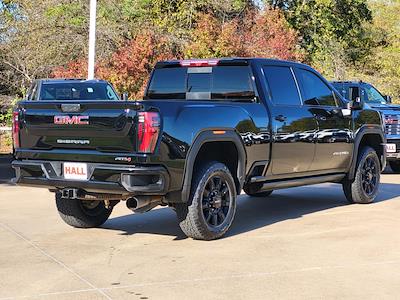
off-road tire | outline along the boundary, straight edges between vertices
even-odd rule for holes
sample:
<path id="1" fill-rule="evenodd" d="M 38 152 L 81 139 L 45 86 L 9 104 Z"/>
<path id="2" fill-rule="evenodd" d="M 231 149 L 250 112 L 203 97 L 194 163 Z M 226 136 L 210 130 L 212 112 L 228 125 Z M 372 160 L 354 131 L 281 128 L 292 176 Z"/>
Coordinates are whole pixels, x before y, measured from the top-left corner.
<path id="1" fill-rule="evenodd" d="M 69 225 L 73 227 L 80 228 L 93 228 L 98 227 L 105 223 L 109 217 L 112 211 L 112 208 L 109 209 L 105 207 L 104 201 L 98 201 L 97 206 L 91 209 L 84 206 L 83 201 L 75 199 L 68 199 L 62 198 L 60 193 L 56 193 L 56 204 L 59 214 L 64 222 Z"/>
<path id="2" fill-rule="evenodd" d="M 389 164 L 391 168 L 394 173 L 400 173 L 400 161 L 398 160 L 396 161 L 389 161 Z"/>
<path id="3" fill-rule="evenodd" d="M 380 181 L 380 162 L 378 156 L 373 148 L 369 147 L 364 147 L 360 152 L 358 157 L 356 169 L 355 177 L 354 181 L 345 180 L 343 183 L 343 190 L 348 201 L 351 203 L 365 204 L 372 203 L 375 199 L 378 193 Z M 365 183 L 363 178 L 363 174 L 365 166 L 367 160 L 373 164 L 375 169 L 376 183 L 370 193 L 366 192 Z"/>
<path id="4" fill-rule="evenodd" d="M 187 203 L 176 204 L 175 207 L 180 226 L 183 232 L 189 237 L 200 240 L 213 240 L 222 237 L 230 228 L 234 218 L 236 210 L 236 202 L 237 194 L 234 180 L 229 170 L 224 164 L 215 161 L 206 163 L 202 166 L 193 174 L 193 178 L 190 195 Z M 225 215 L 225 219 L 220 225 L 214 227 L 207 222 L 204 211 L 211 208 L 204 208 L 205 199 L 209 199 L 204 195 L 206 194 L 210 195 L 208 184 L 215 177 L 220 179 L 224 188 L 229 190 L 222 195 L 230 194 L 224 198 L 226 199 L 229 195 L 229 209 Z M 208 214 L 211 214 L 211 210 L 208 210 Z"/>

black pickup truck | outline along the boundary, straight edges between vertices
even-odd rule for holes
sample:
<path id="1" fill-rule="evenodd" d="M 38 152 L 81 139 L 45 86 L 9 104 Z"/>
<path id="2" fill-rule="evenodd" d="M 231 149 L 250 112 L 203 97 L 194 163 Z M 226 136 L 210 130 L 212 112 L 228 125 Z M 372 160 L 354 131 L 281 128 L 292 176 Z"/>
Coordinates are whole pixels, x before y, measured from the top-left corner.
<path id="1" fill-rule="evenodd" d="M 382 116 L 387 142 L 387 160 L 393 172 L 400 173 L 400 105 L 393 104 L 390 96 L 382 95 L 372 84 L 361 81 L 336 81 L 331 84 L 342 94 L 342 96 L 351 101 L 356 101 L 358 97 L 367 107 L 374 109 L 380 112 Z"/>
<path id="2" fill-rule="evenodd" d="M 363 108 L 360 102 L 348 102 L 319 74 L 307 65 L 286 61 L 250 58 L 170 61 L 160 62 L 154 67 L 143 101 L 57 99 L 19 102 L 15 117 L 14 127 L 16 184 L 43 187 L 55 193 L 57 208 L 63 220 L 70 225 L 84 228 L 100 226 L 106 221 L 115 205 L 123 200 L 132 211 L 145 212 L 159 205 L 168 205 L 176 211 L 181 228 L 187 236 L 197 239 L 211 240 L 222 236 L 230 227 L 235 216 L 237 195 L 243 190 L 249 195 L 267 197 L 273 190 L 325 182 L 342 183 L 345 195 L 350 203 L 371 203 L 378 193 L 381 171 L 386 164 L 385 143 L 381 116 L 377 111 Z"/>

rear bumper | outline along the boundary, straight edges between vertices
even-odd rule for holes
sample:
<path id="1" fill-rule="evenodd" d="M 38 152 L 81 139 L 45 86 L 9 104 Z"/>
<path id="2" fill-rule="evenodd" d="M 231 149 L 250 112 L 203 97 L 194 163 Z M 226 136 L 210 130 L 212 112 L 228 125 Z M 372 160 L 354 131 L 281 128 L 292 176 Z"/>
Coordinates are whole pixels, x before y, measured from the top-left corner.
<path id="1" fill-rule="evenodd" d="M 19 185 L 32 186 L 58 190 L 67 188 L 80 189 L 90 193 L 100 193 L 130 195 L 165 195 L 169 187 L 169 175 L 167 171 L 163 166 L 155 165 L 140 166 L 136 165 L 129 166 L 123 165 L 88 163 L 88 180 L 83 181 L 75 180 L 67 180 L 63 178 L 62 169 L 62 162 L 58 161 L 46 161 L 16 160 L 11 163 L 16 172 L 15 183 Z"/>
<path id="2" fill-rule="evenodd" d="M 400 160 L 400 153 L 387 153 L 387 161 Z"/>

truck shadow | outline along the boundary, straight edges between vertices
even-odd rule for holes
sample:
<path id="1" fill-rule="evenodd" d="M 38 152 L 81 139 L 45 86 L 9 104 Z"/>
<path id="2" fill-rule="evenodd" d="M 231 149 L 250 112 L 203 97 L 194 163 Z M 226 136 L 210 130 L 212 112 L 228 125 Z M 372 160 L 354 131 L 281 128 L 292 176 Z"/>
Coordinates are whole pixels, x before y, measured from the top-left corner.
<path id="1" fill-rule="evenodd" d="M 327 186 L 314 186 L 295 188 L 284 190 L 274 192 L 269 198 L 257 198 L 244 195 L 239 196 L 237 211 L 236 217 L 232 227 L 225 237 L 226 238 L 244 233 L 276 223 L 287 220 L 300 218 L 306 215 L 343 206 L 350 206 L 345 198 L 340 185 L 334 184 L 330 184 Z M 111 219 L 104 224 L 102 228 L 113 230 L 122 231 L 124 235 L 132 235 L 138 233 L 144 233 L 174 236 L 176 240 L 181 240 L 187 238 L 180 229 L 177 219 L 173 210 L 168 208 L 160 208 L 144 214 L 138 215 L 131 215 L 116 217 Z M 392 199 L 400 194 L 400 185 L 394 184 L 382 184 L 380 193 L 377 198 L 376 202 L 372 206 L 384 201 Z"/>
<path id="2" fill-rule="evenodd" d="M 11 166 L 12 156 L 9 154 L 0 154 L 0 184 L 10 184 L 10 180 L 15 177 L 15 173 Z"/>

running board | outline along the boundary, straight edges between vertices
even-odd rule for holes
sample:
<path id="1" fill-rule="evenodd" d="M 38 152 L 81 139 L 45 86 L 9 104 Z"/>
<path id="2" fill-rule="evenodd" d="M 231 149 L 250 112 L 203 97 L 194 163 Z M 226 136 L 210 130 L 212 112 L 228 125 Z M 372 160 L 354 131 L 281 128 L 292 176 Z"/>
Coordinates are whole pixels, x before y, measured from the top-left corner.
<path id="1" fill-rule="evenodd" d="M 250 183 L 253 183 L 264 182 L 268 180 L 268 178 L 263 176 L 255 176 L 250 178 Z"/>
<path id="2" fill-rule="evenodd" d="M 343 174 L 324 175 L 320 176 L 306 177 L 280 181 L 269 182 L 265 182 L 259 190 L 259 192 L 273 190 L 282 189 L 301 186 L 308 185 L 330 182 L 338 183 L 347 175 L 343 173 Z"/>

